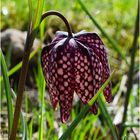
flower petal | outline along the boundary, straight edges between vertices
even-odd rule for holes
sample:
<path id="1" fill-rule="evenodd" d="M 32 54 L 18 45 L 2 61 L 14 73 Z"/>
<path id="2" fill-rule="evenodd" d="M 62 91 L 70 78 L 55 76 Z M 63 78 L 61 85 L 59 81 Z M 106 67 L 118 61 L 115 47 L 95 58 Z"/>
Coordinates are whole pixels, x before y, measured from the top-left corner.
<path id="1" fill-rule="evenodd" d="M 57 31 L 53 40 L 51 41 L 53 42 L 57 42 L 67 37 L 68 35 L 68 33 L 66 32 L 61 31 Z"/>
<path id="2" fill-rule="evenodd" d="M 48 87 L 51 101 L 54 109 L 55 109 L 58 101 L 57 94 L 57 92 L 55 88 L 53 88 L 53 85 L 50 79 L 49 80 L 48 67 L 49 63 L 49 59 L 52 49 L 53 45 L 51 43 L 50 45 L 43 48 L 41 55 L 41 63 L 44 76 Z"/>
<path id="3" fill-rule="evenodd" d="M 54 86 L 57 90 L 59 103 L 60 107 L 61 116 L 61 120 L 64 124 L 67 121 L 71 113 L 73 96 L 74 90 L 74 74 L 73 76 L 74 70 L 74 61 L 73 57 L 74 53 L 74 48 L 68 44 L 68 41 L 65 45 L 65 43 L 62 45 L 55 47 L 52 49 L 52 53 L 50 59 L 51 59 L 49 69 L 49 73 L 50 79 L 52 82 Z"/>
<path id="4" fill-rule="evenodd" d="M 96 100 L 94 104 L 90 107 L 90 111 L 94 114 L 97 114 L 98 112 L 98 101 Z"/>
<path id="5" fill-rule="evenodd" d="M 51 41 L 53 42 L 49 45 L 43 48 L 41 55 L 41 61 L 43 72 L 48 88 L 50 96 L 51 101 L 54 109 L 56 108 L 58 100 L 58 92 L 56 88 L 56 85 L 54 84 L 52 79 L 54 79 L 52 71 L 53 71 L 55 70 L 49 71 L 49 67 L 54 66 L 56 62 L 54 61 L 56 58 L 56 53 L 53 48 L 57 48 L 58 46 L 63 44 L 66 40 L 67 39 L 61 39 L 60 41 L 60 38 L 55 40 L 53 41 L 55 42 Z"/>
<path id="6" fill-rule="evenodd" d="M 110 70 L 107 57 L 107 54 L 103 43 L 99 37 L 96 33 L 84 33 L 81 35 L 77 35 L 75 36 L 76 40 L 77 40 L 85 45 L 85 46 L 90 48 L 93 49 L 94 53 L 99 57 L 101 64 L 102 62 L 103 69 L 103 73 L 102 84 L 107 80 L 110 74 Z M 104 90 L 104 95 L 107 101 L 107 102 L 111 102 L 112 97 L 111 94 L 111 81 L 106 88 Z"/>
<path id="7" fill-rule="evenodd" d="M 81 44 L 82 43 L 77 42 L 80 47 L 75 51 L 75 90 L 79 97 L 85 105 L 86 104 L 87 104 L 92 97 L 96 94 L 99 89 L 101 85 L 101 79 L 102 75 L 101 68 L 101 64 L 98 57 L 95 54 L 92 49 L 88 50 L 88 48 L 86 51 L 86 47 L 84 50 L 79 50 L 84 48 L 85 47 Z M 96 102 L 92 107 L 91 110 L 95 115 L 97 113 L 98 105 Z"/>

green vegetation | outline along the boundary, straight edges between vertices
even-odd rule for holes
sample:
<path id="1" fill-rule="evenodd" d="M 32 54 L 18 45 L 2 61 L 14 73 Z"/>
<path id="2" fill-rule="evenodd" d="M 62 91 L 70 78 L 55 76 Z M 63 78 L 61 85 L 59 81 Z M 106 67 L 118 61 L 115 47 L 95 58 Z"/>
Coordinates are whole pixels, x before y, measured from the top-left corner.
<path id="1" fill-rule="evenodd" d="M 38 54 L 36 65 L 32 68 L 33 78 L 31 75 L 27 78 L 33 79 L 30 85 L 26 82 L 25 87 L 23 86 L 24 91 L 22 100 L 22 109 L 20 114 L 20 119 L 16 139 L 29 140 L 35 139 L 42 140 L 55 140 L 59 139 L 80 140 L 113 140 L 111 139 L 117 140 L 121 136 L 122 139 L 129 139 L 131 140 L 139 138 L 139 113 L 140 115 L 139 106 L 139 95 L 140 89 L 138 85 L 139 67 L 138 40 L 138 20 L 136 20 L 137 14 L 137 10 L 138 0 L 125 0 L 121 1 L 115 0 L 75 0 L 70 1 L 60 0 L 62 1 L 54 0 L 53 1 L 47 0 L 30 0 L 26 1 L 18 0 L 3 0 L 1 3 L 1 31 L 4 31 L 9 28 L 15 28 L 26 32 L 32 24 L 28 27 L 28 24 L 32 22 L 33 26 L 32 30 L 28 32 L 28 37 L 33 30 L 32 38 L 33 40 L 35 36 L 43 42 L 49 43 L 57 30 L 66 30 L 65 26 L 61 20 L 55 16 L 49 17 L 39 26 L 41 15 L 43 11 L 54 10 L 60 11 L 68 20 L 72 28 L 73 32 L 78 32 L 81 30 L 86 30 L 90 32 L 98 32 L 107 48 L 108 55 L 110 66 L 112 71 L 115 71 L 107 82 L 111 79 L 113 84 L 112 88 L 113 100 L 111 104 L 106 104 L 104 99 L 101 93 L 105 84 L 93 98 L 89 104 L 85 106 L 79 101 L 74 100 L 71 119 L 67 124 L 62 124 L 60 120 L 59 108 L 55 111 L 54 111 L 48 98 L 48 92 L 42 72 L 40 61 L 41 49 L 44 45 L 38 46 L 38 48 L 31 52 L 29 60 L 30 61 Z M 1 126 L 1 131 L 0 138 L 7 138 L 10 134 L 13 122 L 16 99 L 18 91 L 17 82 L 14 78 L 15 74 L 18 73 L 21 69 L 23 62 L 18 63 L 14 66 L 11 65 L 12 61 L 11 55 L 12 49 L 8 49 L 7 51 L 0 50 L 1 73 L 0 78 L 0 85 L 1 89 L 0 100 Z M 98 97 L 99 105 L 98 115 L 92 115 L 88 110 L 90 105 L 94 102 Z M 25 46 L 32 47 L 27 45 L 28 41 L 27 41 Z M 36 32 L 38 28 L 39 32 Z"/>

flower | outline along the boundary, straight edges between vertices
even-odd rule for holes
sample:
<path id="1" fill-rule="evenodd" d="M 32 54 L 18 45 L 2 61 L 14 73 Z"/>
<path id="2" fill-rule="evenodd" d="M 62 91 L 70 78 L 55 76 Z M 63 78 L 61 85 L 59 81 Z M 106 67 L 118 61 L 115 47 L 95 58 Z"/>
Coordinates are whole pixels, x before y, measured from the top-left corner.
<path id="1" fill-rule="evenodd" d="M 110 75 L 110 71 L 104 44 L 96 33 L 90 33 L 83 31 L 80 32 L 72 35 L 74 36 L 69 38 L 68 33 L 58 31 L 55 36 L 55 37 L 49 45 L 43 48 L 41 56 L 41 62 L 44 76 L 47 83 L 48 88 L 52 104 L 55 110 L 58 101 L 60 106 L 61 120 L 64 124 L 68 119 L 71 113 L 73 97 L 75 91 L 79 97 L 84 104 L 87 104 L 91 98 L 95 95 L 103 83 L 107 80 Z M 104 95 L 107 102 L 111 102 L 111 84 L 110 82 L 104 90 Z M 98 110 L 98 102 L 96 101 L 90 109 L 95 115 Z"/>

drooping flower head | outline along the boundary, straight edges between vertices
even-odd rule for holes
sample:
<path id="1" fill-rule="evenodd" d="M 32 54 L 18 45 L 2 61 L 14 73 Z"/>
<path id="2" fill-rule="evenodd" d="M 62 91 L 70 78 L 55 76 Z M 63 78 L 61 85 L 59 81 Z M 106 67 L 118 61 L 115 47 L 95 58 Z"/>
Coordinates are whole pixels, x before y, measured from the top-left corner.
<path id="1" fill-rule="evenodd" d="M 61 120 L 63 123 L 67 121 L 71 113 L 73 97 L 74 92 L 76 93 L 84 104 L 87 104 L 91 98 L 95 95 L 103 83 L 106 81 L 110 74 L 110 71 L 107 58 L 107 55 L 104 44 L 96 33 L 89 33 L 83 31 L 72 35 L 74 36 L 69 38 L 68 33 L 60 31 L 56 33 L 55 37 L 51 43 L 51 44 L 43 48 L 41 56 L 42 67 L 45 79 L 47 83 L 52 104 L 54 109 L 56 108 L 57 102 L 59 102 L 61 115 Z M 107 102 L 111 102 L 111 84 L 110 82 L 104 90 L 104 95 Z M 95 115 L 98 109 L 98 105 L 97 100 L 90 109 Z"/>

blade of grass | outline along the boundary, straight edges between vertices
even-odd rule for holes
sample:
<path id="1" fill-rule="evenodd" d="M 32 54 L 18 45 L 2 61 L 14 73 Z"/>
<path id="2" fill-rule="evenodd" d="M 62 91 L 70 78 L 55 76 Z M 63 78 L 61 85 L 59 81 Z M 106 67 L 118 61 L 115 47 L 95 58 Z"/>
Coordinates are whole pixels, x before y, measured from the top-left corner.
<path id="1" fill-rule="evenodd" d="M 10 85 L 9 85 L 7 90 L 9 90 L 5 92 L 8 92 L 8 96 L 11 96 L 9 97 L 8 97 L 11 103 L 10 107 L 12 108 L 11 118 L 13 118 L 13 111 L 12 98 L 12 96 L 14 101 L 16 99 L 16 95 L 14 91 L 11 89 L 10 90 Z M 22 131 L 22 140 L 24 140 L 26 134 L 25 131 L 25 122 L 24 117 L 22 111 L 21 113 L 21 117 L 20 115 L 21 119 Z M 6 61 L 2 59 L 4 59 L 3 55 L 1 58 L 0 58 L 2 63 L 2 67 L 5 67 L 4 69 L 2 68 L 3 70 L 2 71 L 6 72 L 6 76 L 4 73 L 5 77 L 4 80 L 5 82 L 5 78 L 8 83 L 9 81 L 7 73 L 7 69 L 6 64 L 3 63 L 6 63 L 2 61 Z M 4 54 L 0 54 L 1 55 L 2 55 Z M 2 53 L 1 51 L 0 53 Z M 9 125 L 9 122 L 8 123 Z"/>
<path id="2" fill-rule="evenodd" d="M 95 132 L 94 130 L 94 135 L 93 140 L 97 140 L 97 137 L 99 133 L 100 129 L 98 128 L 96 128 Z"/>
<path id="3" fill-rule="evenodd" d="M 90 123 L 85 123 L 84 127 L 85 126 L 86 126 L 81 137 L 82 140 L 85 138 L 87 133 L 91 131 L 90 130 L 92 126 L 92 122 L 88 122 Z"/>
<path id="4" fill-rule="evenodd" d="M 135 127 L 139 128 L 140 126 L 140 124 L 123 124 L 123 127 Z"/>
<path id="5" fill-rule="evenodd" d="M 40 92 L 41 96 L 41 102 L 40 100 L 41 108 L 41 114 L 40 123 L 39 136 L 39 140 L 43 140 L 43 124 L 44 116 L 43 118 L 44 114 L 44 99 L 45 87 L 45 83 L 44 78 L 43 81 L 39 84 L 42 84 L 43 85 L 42 90 L 42 92 Z"/>
<path id="6" fill-rule="evenodd" d="M 114 96 L 117 92 L 120 86 L 120 81 L 119 81 L 112 90 L 112 96 Z"/>
<path id="7" fill-rule="evenodd" d="M 96 95 L 91 99 L 87 105 L 84 105 L 81 111 L 76 118 L 67 129 L 59 139 L 60 140 L 66 140 L 71 134 L 74 129 L 79 123 L 81 120 L 85 115 L 88 111 L 91 105 L 92 107 L 93 104 L 96 100 L 99 95 L 100 94 L 101 94 L 104 89 L 111 80 L 111 79 L 113 75 L 113 72 L 110 76 L 98 91 Z"/>
<path id="8" fill-rule="evenodd" d="M 50 139 L 52 134 L 54 134 L 55 128 L 54 123 L 54 119 L 55 115 L 52 109 L 49 108 L 51 107 L 47 106 L 45 108 L 46 112 L 45 115 L 46 117 L 45 118 L 47 122 L 48 126 L 47 124 L 47 130 L 48 130 L 46 134 L 46 139 L 49 140 Z M 53 138 L 52 137 L 52 139 L 53 139 Z"/>
<path id="9" fill-rule="evenodd" d="M 46 118 L 49 124 L 50 128 L 54 129 L 54 124 L 53 123 L 54 119 L 52 115 L 51 117 L 51 115 L 47 110 L 46 112 Z"/>
<path id="10" fill-rule="evenodd" d="M 37 9 L 35 15 L 35 17 L 33 25 L 33 29 L 35 29 L 39 26 L 41 18 L 42 12 L 43 12 L 44 0 L 38 0 Z"/>
<path id="11" fill-rule="evenodd" d="M 107 123 L 109 127 L 111 132 L 114 139 L 114 140 L 118 140 L 117 134 L 114 126 L 112 122 L 112 120 L 107 110 L 105 103 L 103 102 L 101 97 L 98 98 L 99 106 L 99 107 L 101 111 L 101 113 L 106 121 L 106 123 Z"/>
<path id="12" fill-rule="evenodd" d="M 81 0 L 78 0 L 78 2 L 80 5 L 82 9 L 88 16 L 91 20 L 101 32 L 102 33 L 105 38 L 106 36 L 106 38 L 110 43 L 115 51 L 119 53 L 118 54 L 123 58 L 121 59 L 125 59 L 124 60 L 129 67 L 129 64 L 126 58 L 126 57 L 122 51 L 120 47 L 119 49 L 119 47 L 115 41 L 109 36 L 101 26 L 90 13 Z"/>
<path id="13" fill-rule="evenodd" d="M 12 126 L 13 116 L 13 108 L 11 94 L 10 86 L 9 79 L 7 73 L 7 68 L 5 60 L 1 49 L 0 50 L 0 57 L 2 72 L 4 81 L 6 96 L 7 103 L 8 117 L 8 136 L 10 134 Z"/>
<path id="14" fill-rule="evenodd" d="M 43 140 L 43 127 L 44 113 L 44 100 L 45 86 L 45 82 L 41 67 L 41 64 L 40 57 L 38 59 L 38 73 L 36 74 L 37 88 L 38 86 L 40 100 L 39 101 L 41 108 L 41 115 L 39 119 L 39 133 L 38 134 L 39 140 Z M 39 57 L 41 54 L 41 50 L 37 53 L 39 53 Z"/>
<path id="15" fill-rule="evenodd" d="M 39 140 L 43 140 L 43 127 L 44 113 L 44 106 L 45 108 L 44 100 L 45 86 L 45 82 L 44 77 L 42 71 L 40 58 L 39 56 L 38 61 L 38 71 L 37 80 L 39 92 L 40 98 L 41 112 L 40 124 L 39 131 Z M 40 38 L 43 43 L 44 30 L 45 26 L 44 21 L 40 26 Z M 41 56 L 41 51 L 40 49 L 38 53 L 39 55 L 40 56 Z M 42 12 L 44 11 L 41 9 L 39 9 L 43 11 Z"/>
<path id="16" fill-rule="evenodd" d="M 32 22 L 32 10 L 33 12 L 32 4 L 32 0 L 28 0 L 29 10 L 29 20 L 31 24 Z"/>
<path id="17" fill-rule="evenodd" d="M 89 132 L 89 140 L 93 139 L 93 134 L 94 136 L 93 132 L 94 132 L 96 128 L 95 127 L 91 127 L 91 128 Z"/>
<path id="18" fill-rule="evenodd" d="M 120 137 L 121 138 L 123 134 L 124 130 L 123 124 L 125 123 L 127 116 L 127 110 L 129 102 L 130 95 L 133 83 L 134 68 L 135 64 L 135 59 L 137 47 L 137 42 L 139 34 L 139 6 L 137 10 L 137 15 L 135 23 L 134 39 L 133 40 L 131 52 L 131 61 L 129 70 L 128 75 L 128 79 L 127 90 L 125 98 L 124 106 L 124 110 L 122 122 L 122 125 L 119 133 Z"/>
<path id="19" fill-rule="evenodd" d="M 33 119 L 31 119 L 29 126 L 29 140 L 32 140 L 32 136 L 33 126 Z"/>

